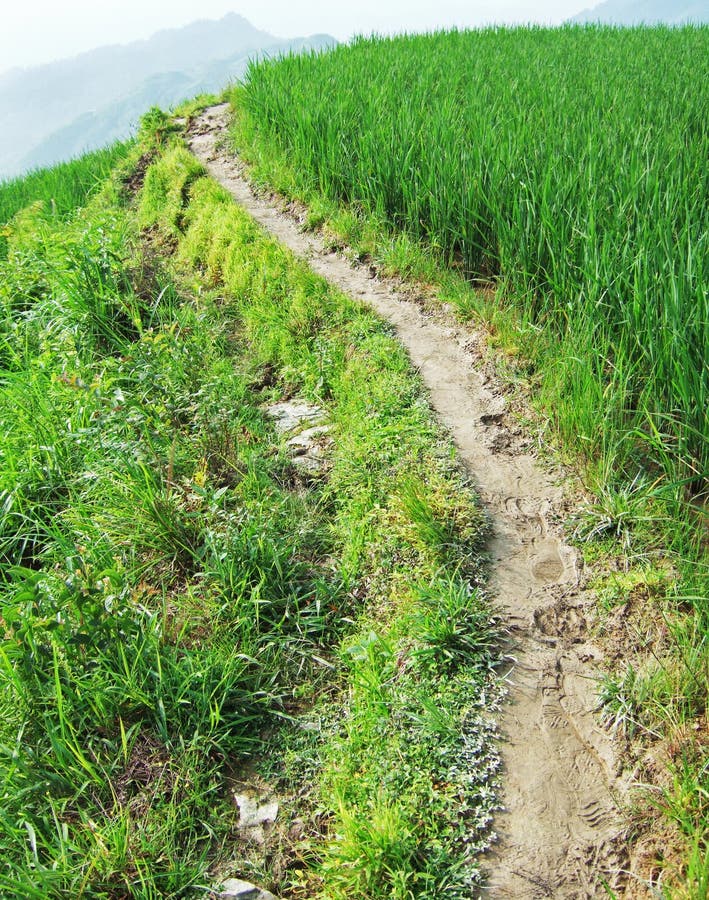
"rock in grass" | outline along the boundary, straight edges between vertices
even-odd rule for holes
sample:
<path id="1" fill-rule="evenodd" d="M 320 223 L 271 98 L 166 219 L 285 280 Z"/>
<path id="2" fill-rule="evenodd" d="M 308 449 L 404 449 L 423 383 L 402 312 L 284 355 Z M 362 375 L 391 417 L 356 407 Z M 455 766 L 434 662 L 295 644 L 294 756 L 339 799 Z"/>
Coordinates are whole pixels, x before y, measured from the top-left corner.
<path id="1" fill-rule="evenodd" d="M 324 422 L 326 412 L 320 407 L 301 400 L 278 402 L 266 407 L 266 411 L 273 420 L 277 431 L 282 435 L 287 436 L 286 444 L 294 464 L 300 469 L 317 475 L 327 468 L 326 449 L 332 442 L 329 437 L 330 426 Z"/>
<path id="2" fill-rule="evenodd" d="M 234 793 L 234 799 L 240 811 L 239 827 L 244 828 L 250 828 L 257 827 L 275 822 L 279 809 L 279 805 L 277 801 L 273 800 L 265 803 L 261 803 L 255 798 L 247 794 L 240 794 Z"/>
<path id="3" fill-rule="evenodd" d="M 273 800 L 263 803 L 258 799 L 247 794 L 240 794 L 234 793 L 234 800 L 240 810 L 239 828 L 242 836 L 251 842 L 264 846 L 269 828 L 275 821 L 278 814 L 279 806 L 278 802 Z"/>
<path id="4" fill-rule="evenodd" d="M 279 900 L 273 894 L 251 883 L 238 879 L 228 879 L 223 882 L 216 895 L 219 898 L 235 900 Z"/>
<path id="5" fill-rule="evenodd" d="M 275 426 L 279 433 L 284 434 L 305 428 L 323 424 L 325 417 L 325 412 L 321 407 L 301 400 L 287 400 L 274 403 L 266 407 L 266 412 L 274 421 Z"/>

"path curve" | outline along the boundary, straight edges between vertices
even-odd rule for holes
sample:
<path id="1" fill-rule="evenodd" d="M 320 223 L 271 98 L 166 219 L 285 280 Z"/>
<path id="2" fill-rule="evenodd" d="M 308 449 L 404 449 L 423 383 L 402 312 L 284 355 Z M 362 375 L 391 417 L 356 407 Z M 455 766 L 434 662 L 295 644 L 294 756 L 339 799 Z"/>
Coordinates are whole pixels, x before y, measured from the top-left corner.
<path id="1" fill-rule="evenodd" d="M 506 422 L 504 398 L 490 377 L 476 368 L 475 335 L 426 312 L 406 298 L 393 281 L 372 277 L 368 268 L 355 265 L 327 249 L 319 235 L 303 232 L 296 221 L 268 200 L 256 197 L 237 158 L 220 148 L 220 138 L 229 124 L 229 105 L 208 108 L 191 125 L 187 144 L 208 170 L 259 223 L 332 284 L 368 305 L 391 323 L 427 387 L 432 407 L 451 435 L 493 521 L 494 535 L 489 549 L 494 563 L 490 587 L 512 634 L 514 662 L 509 672 L 510 698 L 503 715 L 504 809 L 495 822 L 499 839 L 486 859 L 489 879 L 486 895 L 494 900 L 550 897 L 565 900 L 607 897 L 603 882 L 616 887 L 622 883 L 622 819 L 617 806 L 622 793 L 612 742 L 593 716 L 595 681 L 602 653 L 588 640 L 586 620 L 593 601 L 581 588 L 579 554 L 564 542 L 558 524 L 563 506 L 563 490 L 520 445 Z"/>

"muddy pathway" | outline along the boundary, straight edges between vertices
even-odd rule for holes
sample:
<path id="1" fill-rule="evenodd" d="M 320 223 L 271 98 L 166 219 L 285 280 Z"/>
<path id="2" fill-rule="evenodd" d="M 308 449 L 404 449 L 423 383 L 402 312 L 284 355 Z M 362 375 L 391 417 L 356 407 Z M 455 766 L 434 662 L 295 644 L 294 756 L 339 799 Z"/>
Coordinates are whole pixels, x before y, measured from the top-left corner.
<path id="1" fill-rule="evenodd" d="M 512 637 L 509 701 L 503 719 L 505 780 L 504 811 L 495 822 L 499 840 L 486 860 L 490 898 L 591 898 L 608 896 L 602 884 L 620 885 L 623 863 L 622 820 L 616 805 L 622 793 L 611 743 L 592 713 L 600 652 L 588 641 L 586 620 L 593 601 L 582 589 L 578 555 L 564 542 L 557 523 L 563 511 L 563 493 L 552 477 L 541 469 L 506 422 L 504 398 L 488 375 L 476 368 L 475 335 L 424 311 L 387 281 L 372 277 L 368 267 L 357 267 L 327 249 L 318 235 L 302 233 L 297 222 L 270 202 L 255 196 L 238 161 L 218 148 L 219 138 L 228 121 L 228 106 L 207 109 L 191 128 L 188 145 L 209 171 L 259 223 L 330 282 L 369 305 L 392 324 L 424 380 L 437 416 L 450 432 L 492 518 L 495 532 L 490 549 L 494 562 L 491 589 L 507 621 Z"/>

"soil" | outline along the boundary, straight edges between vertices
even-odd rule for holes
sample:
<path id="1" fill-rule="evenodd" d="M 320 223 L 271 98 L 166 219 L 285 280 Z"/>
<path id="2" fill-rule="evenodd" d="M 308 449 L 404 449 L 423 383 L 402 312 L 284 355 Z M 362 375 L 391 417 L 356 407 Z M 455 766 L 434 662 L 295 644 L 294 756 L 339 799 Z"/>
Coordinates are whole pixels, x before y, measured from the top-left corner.
<path id="1" fill-rule="evenodd" d="M 205 110 L 192 124 L 188 138 L 190 148 L 207 169 L 262 226 L 331 283 L 366 304 L 390 322 L 428 388 L 431 406 L 451 435 L 493 521 L 491 591 L 507 623 L 510 636 L 508 671 L 509 696 L 502 722 L 505 777 L 504 810 L 495 822 L 498 839 L 485 861 L 489 877 L 486 895 L 493 898 L 607 898 L 604 882 L 616 890 L 622 888 L 626 859 L 622 803 L 626 792 L 613 742 L 594 714 L 602 654 L 589 635 L 588 623 L 593 617 L 594 599 L 585 589 L 580 555 L 565 542 L 560 524 L 568 508 L 559 472 L 546 471 L 530 451 L 530 441 L 511 420 L 502 387 L 479 362 L 482 337 L 451 321 L 444 311 L 434 312 L 395 281 L 378 277 L 367 264 L 357 265 L 331 250 L 319 234 L 304 233 L 295 219 L 272 199 L 258 197 L 246 179 L 243 164 L 219 146 L 230 116 L 228 104 Z"/>

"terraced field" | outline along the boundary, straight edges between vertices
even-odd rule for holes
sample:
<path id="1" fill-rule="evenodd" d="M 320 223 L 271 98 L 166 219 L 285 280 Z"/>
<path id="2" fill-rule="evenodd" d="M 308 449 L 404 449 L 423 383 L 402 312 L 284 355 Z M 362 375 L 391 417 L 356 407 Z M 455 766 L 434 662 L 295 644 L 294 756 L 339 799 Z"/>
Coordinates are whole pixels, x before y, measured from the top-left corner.
<path id="1" fill-rule="evenodd" d="M 709 314 L 706 283 L 709 29 L 606 29 L 493 29 L 353 42 L 330 53 L 261 62 L 215 108 L 191 101 L 174 117 L 152 110 L 135 142 L 0 187 L 0 659 L 1 895 L 20 898 L 225 896 L 378 900 L 489 897 L 705 897 L 709 888 L 707 725 L 709 602 L 706 531 Z"/>

